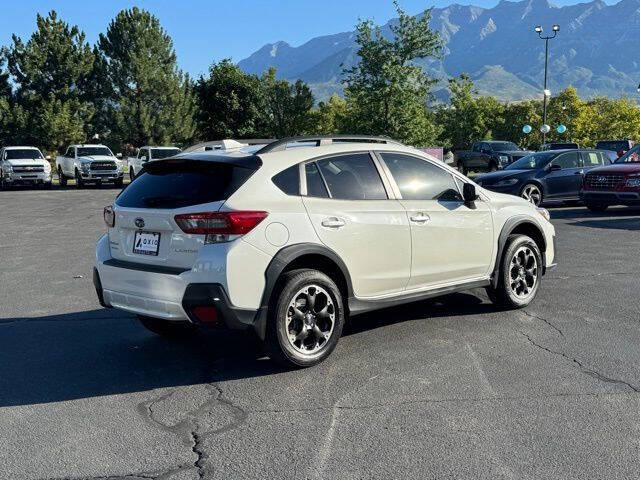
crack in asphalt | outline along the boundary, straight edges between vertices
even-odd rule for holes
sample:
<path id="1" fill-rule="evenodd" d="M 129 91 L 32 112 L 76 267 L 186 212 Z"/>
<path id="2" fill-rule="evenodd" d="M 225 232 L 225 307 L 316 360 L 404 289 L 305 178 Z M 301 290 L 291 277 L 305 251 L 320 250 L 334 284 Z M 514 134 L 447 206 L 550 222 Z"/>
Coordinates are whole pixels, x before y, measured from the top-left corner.
<path id="1" fill-rule="evenodd" d="M 601 272 L 597 273 L 592 273 L 571 275 L 555 276 L 549 278 L 554 279 L 562 280 L 571 278 L 594 277 L 606 276 L 627 275 L 637 275 L 637 272 Z"/>
<path id="2" fill-rule="evenodd" d="M 606 383 L 616 384 L 628 387 L 634 392 L 636 393 L 640 392 L 639 388 L 624 380 L 612 378 L 584 365 L 581 361 L 574 357 L 571 357 L 563 352 L 555 351 L 536 342 L 527 334 L 523 332 L 520 332 L 528 341 L 532 345 L 554 355 L 562 357 L 576 365 L 582 373 L 583 373 Z"/>
<path id="3" fill-rule="evenodd" d="M 192 465 L 180 465 L 167 470 L 140 472 L 122 475 L 92 476 L 68 477 L 70 476 L 49 478 L 46 480 L 167 480 L 175 474 L 190 470 L 194 468 Z"/>
<path id="4" fill-rule="evenodd" d="M 520 311 L 520 312 L 531 318 L 537 319 L 543 322 L 556 331 L 560 336 L 564 337 L 564 332 L 549 320 L 541 316 L 532 313 L 524 309 Z"/>
<path id="5" fill-rule="evenodd" d="M 137 410 L 142 417 L 156 427 L 180 437 L 186 445 L 189 445 L 196 458 L 192 466 L 196 468 L 200 478 L 205 478 L 205 470 L 207 455 L 203 447 L 202 443 L 207 437 L 234 430 L 244 423 L 248 415 L 247 411 L 225 398 L 223 390 L 213 383 L 209 383 L 205 385 L 209 395 L 209 399 L 193 410 L 185 412 L 183 419 L 174 424 L 167 424 L 156 418 L 154 407 L 164 401 L 172 397 L 179 390 L 175 389 L 168 393 L 148 401 L 143 402 L 138 405 Z M 210 412 L 215 406 L 220 406 L 229 412 L 232 418 L 230 422 L 219 428 L 207 430 L 201 424 L 202 417 Z"/>

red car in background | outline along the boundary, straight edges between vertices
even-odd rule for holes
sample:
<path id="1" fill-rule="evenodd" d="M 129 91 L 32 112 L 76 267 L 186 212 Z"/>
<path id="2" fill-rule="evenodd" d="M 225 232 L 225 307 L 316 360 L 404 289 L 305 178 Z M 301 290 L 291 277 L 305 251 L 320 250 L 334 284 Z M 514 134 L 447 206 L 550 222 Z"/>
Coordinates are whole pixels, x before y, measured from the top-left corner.
<path id="1" fill-rule="evenodd" d="M 585 175 L 582 187 L 581 195 L 582 199 L 589 210 L 599 212 L 604 211 L 608 206 L 617 205 L 640 206 L 640 145 L 639 143 L 610 165 L 593 169 Z"/>

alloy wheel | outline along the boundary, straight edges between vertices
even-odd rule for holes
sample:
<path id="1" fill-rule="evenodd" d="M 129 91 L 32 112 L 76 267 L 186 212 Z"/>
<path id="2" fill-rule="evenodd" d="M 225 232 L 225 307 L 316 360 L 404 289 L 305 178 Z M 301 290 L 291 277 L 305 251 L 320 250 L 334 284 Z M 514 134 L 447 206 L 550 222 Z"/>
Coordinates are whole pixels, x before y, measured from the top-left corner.
<path id="1" fill-rule="evenodd" d="M 314 354 L 326 346 L 333 332 L 336 315 L 336 310 L 333 299 L 325 289 L 316 284 L 311 284 L 300 289 L 292 298 L 288 307 L 285 322 L 287 337 L 291 346 L 298 352 L 304 355 Z"/>
<path id="2" fill-rule="evenodd" d="M 536 256 L 533 251 L 529 246 L 523 245 L 517 249 L 512 258 L 509 267 L 509 280 L 510 288 L 514 295 L 521 299 L 526 299 L 533 293 L 536 287 L 538 278 L 538 268 Z"/>
<path id="3" fill-rule="evenodd" d="M 525 186 L 523 190 L 521 195 L 524 199 L 537 206 L 539 206 L 541 202 L 542 196 L 540 189 L 535 185 L 530 184 Z"/>

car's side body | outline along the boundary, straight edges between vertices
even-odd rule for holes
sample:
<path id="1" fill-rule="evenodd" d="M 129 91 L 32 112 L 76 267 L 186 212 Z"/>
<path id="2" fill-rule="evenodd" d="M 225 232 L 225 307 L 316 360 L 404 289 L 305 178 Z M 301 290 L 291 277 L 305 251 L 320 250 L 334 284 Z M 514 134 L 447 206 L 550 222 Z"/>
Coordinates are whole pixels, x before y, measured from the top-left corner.
<path id="1" fill-rule="evenodd" d="M 479 176 L 476 181 L 485 188 L 498 192 L 521 196 L 529 185 L 535 185 L 542 194 L 541 201 L 575 201 L 580 199 L 580 191 L 584 176 L 588 172 L 593 169 L 610 163 L 606 152 L 587 149 L 579 149 L 575 150 L 555 150 L 533 155 L 545 155 L 549 157 L 548 163 L 536 169 L 515 169 L 515 164 L 502 171 Z M 525 157 L 522 161 L 526 161 Z"/>
<path id="2" fill-rule="evenodd" d="M 21 185 L 42 185 L 50 187 L 52 180 L 50 163 L 42 154 L 38 148 L 29 146 L 12 146 L 0 149 L 0 185 L 4 186 Z"/>
<path id="3" fill-rule="evenodd" d="M 113 154 L 109 148 L 104 145 L 85 144 L 69 145 L 63 155 L 57 156 L 56 161 L 56 169 L 61 179 L 78 179 L 82 182 L 100 183 L 105 182 L 112 182 L 121 183 L 123 178 L 123 171 L 124 163 Z M 95 150 L 98 154 L 88 154 Z"/>
<path id="4" fill-rule="evenodd" d="M 471 151 L 456 151 L 455 156 L 455 163 L 459 171 L 463 173 L 472 171 L 485 172 L 499 170 L 504 168 L 515 161 L 525 156 L 531 152 L 512 148 L 513 146 L 505 148 L 505 145 L 512 142 L 492 141 L 479 141 L 473 143 Z"/>
<path id="5" fill-rule="evenodd" d="M 504 243 L 509 234 L 526 232 L 537 242 L 543 258 L 542 271 L 555 263 L 554 228 L 533 206 L 516 197 L 494 193 L 479 187 L 477 200 L 465 203 L 461 190 L 469 180 L 455 170 L 413 148 L 400 145 L 349 142 L 252 154 L 237 152 L 223 156 L 214 152 L 185 154 L 176 157 L 195 162 L 217 162 L 257 169 L 226 200 L 166 210 L 124 207 L 114 203 L 114 225 L 98 242 L 96 250 L 96 287 L 103 305 L 163 319 L 199 322 L 191 306 L 213 298 L 228 328 L 254 327 L 262 337 L 274 287 L 283 272 L 298 268 L 314 268 L 330 276 L 342 291 L 348 311 L 353 314 L 454 291 L 489 285 L 494 282 Z M 206 244 L 202 235 L 185 234 L 176 224 L 175 216 L 200 212 L 257 211 L 268 212 L 268 216 L 240 238 L 226 243 Z M 415 161 L 448 182 L 448 196 L 430 200 L 404 198 L 411 185 L 399 184 L 390 170 Z M 140 228 L 161 232 L 158 256 L 133 255 L 134 235 Z M 358 163 L 358 172 L 368 172 L 361 195 L 340 187 L 350 177 L 337 167 L 345 156 Z M 315 185 L 322 178 L 328 194 L 318 194 Z"/>
<path id="6" fill-rule="evenodd" d="M 147 162 L 163 159 L 181 153 L 180 149 L 175 147 L 159 146 L 142 146 L 135 157 L 129 157 L 128 161 L 129 173 L 132 179 L 139 175 L 142 169 Z"/>

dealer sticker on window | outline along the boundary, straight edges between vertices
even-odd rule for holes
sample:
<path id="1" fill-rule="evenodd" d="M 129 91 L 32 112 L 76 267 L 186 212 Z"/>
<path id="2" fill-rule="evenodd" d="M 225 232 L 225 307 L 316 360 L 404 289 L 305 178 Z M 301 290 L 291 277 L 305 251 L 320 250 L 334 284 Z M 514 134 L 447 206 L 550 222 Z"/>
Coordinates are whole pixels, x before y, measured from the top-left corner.
<path id="1" fill-rule="evenodd" d="M 158 256 L 160 237 L 160 233 L 150 232 L 145 232 L 139 231 L 135 233 L 134 242 L 133 253 L 137 254 Z"/>

